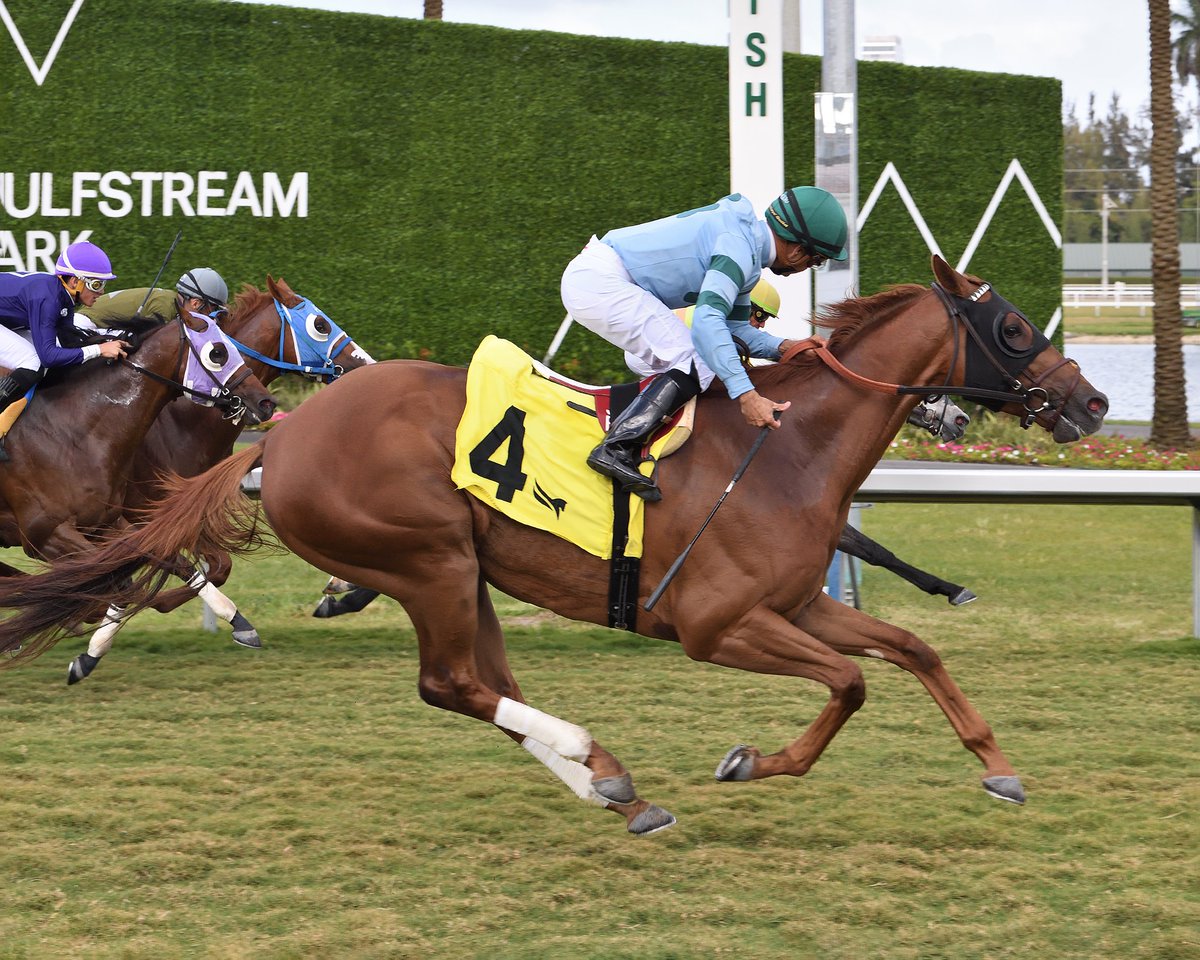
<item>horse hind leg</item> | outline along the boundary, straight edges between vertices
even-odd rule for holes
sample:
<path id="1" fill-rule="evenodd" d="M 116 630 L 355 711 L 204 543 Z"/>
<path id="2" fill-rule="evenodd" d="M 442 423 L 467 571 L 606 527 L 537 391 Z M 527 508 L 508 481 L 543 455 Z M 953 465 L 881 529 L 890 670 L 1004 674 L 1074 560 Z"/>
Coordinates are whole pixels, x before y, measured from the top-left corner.
<path id="1" fill-rule="evenodd" d="M 257 649 L 262 647 L 261 639 L 256 629 L 239 610 L 236 604 L 213 584 L 202 570 L 197 569 L 187 581 L 188 588 L 194 591 L 208 606 L 218 618 L 231 625 L 233 641 L 242 646 Z"/>
<path id="2" fill-rule="evenodd" d="M 1026 797 L 1022 784 L 1014 769 L 997 744 L 991 728 L 950 676 L 934 649 L 913 634 L 856 610 L 822 594 L 797 619 L 802 628 L 811 632 L 834 649 L 846 655 L 881 659 L 896 665 L 917 677 L 946 716 L 965 748 L 977 756 L 986 769 L 981 784 L 990 796 L 1016 804 L 1024 804 Z"/>
<path id="3" fill-rule="evenodd" d="M 116 605 L 111 605 L 107 608 L 102 624 L 92 633 L 87 650 L 73 659 L 68 666 L 67 685 L 73 685 L 87 678 L 94 670 L 103 656 L 110 650 L 116 634 L 126 621 L 127 615 L 124 608 Z"/>
<path id="4" fill-rule="evenodd" d="M 585 803 L 609 809 L 625 817 L 628 832 L 642 837 L 670 827 L 677 821 L 668 811 L 637 797 L 631 776 L 611 753 L 595 742 L 588 731 L 526 705 L 506 660 L 502 631 L 485 583 L 480 579 L 475 594 L 474 666 L 479 677 L 470 679 L 470 670 L 463 663 L 453 667 L 443 663 L 429 670 L 425 655 L 428 644 L 422 639 L 421 697 L 431 704 L 492 722 L 550 770 Z M 417 603 L 404 605 L 423 638 L 427 621 Z M 459 678 L 448 686 L 444 678 Z M 487 699 L 493 701 L 490 711 L 484 703 Z"/>

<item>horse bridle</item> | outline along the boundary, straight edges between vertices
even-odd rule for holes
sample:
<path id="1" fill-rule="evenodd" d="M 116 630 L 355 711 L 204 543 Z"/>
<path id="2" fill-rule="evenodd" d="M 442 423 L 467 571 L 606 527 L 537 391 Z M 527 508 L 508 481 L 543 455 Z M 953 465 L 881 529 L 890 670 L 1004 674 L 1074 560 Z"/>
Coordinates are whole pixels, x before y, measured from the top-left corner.
<path id="1" fill-rule="evenodd" d="M 277 358 L 271 358 L 241 343 L 230 335 L 226 334 L 244 356 L 252 357 L 274 368 L 290 372 L 295 372 L 310 378 L 325 379 L 329 382 L 338 378 L 344 374 L 345 370 L 342 366 L 334 363 L 333 358 L 342 352 L 351 341 L 349 336 L 343 331 L 341 339 L 330 345 L 330 353 L 323 358 L 323 364 L 319 367 L 308 365 L 288 363 L 284 358 L 287 331 L 290 330 L 297 336 L 291 309 L 274 297 L 273 302 L 281 320 L 280 334 Z M 336 344 L 341 344 L 335 353 L 332 349 Z M 299 343 L 296 350 L 299 354 Z"/>
<path id="2" fill-rule="evenodd" d="M 931 399 L 950 394 L 978 400 L 995 411 L 1007 403 L 1020 403 L 1025 409 L 1020 424 L 1027 429 L 1042 412 L 1053 411 L 1047 427 L 1052 429 L 1082 378 L 1076 363 L 1066 357 L 1026 385 L 1020 378 L 1034 358 L 1049 344 L 1049 340 L 1012 305 L 985 283 L 968 297 L 949 292 L 935 282 L 930 286 L 947 312 L 953 334 L 953 352 L 945 383 L 939 384 L 915 385 L 892 384 L 867 378 L 845 367 L 829 350 L 825 338 L 814 336 L 795 344 L 780 361 L 810 351 L 843 378 L 876 392 L 897 395 L 923 395 Z M 1009 314 L 1020 316 L 1034 333 L 1030 347 L 1019 350 L 1008 348 L 999 329 Z M 1075 367 L 1075 378 L 1059 404 L 1052 404 L 1043 382 L 1065 364 Z M 966 386 L 955 386 L 950 381 L 961 351 L 960 326 L 967 331 Z M 968 385 L 988 373 L 997 375 L 1002 389 Z M 979 328 L 991 326 L 993 340 L 1003 359 L 987 345 Z M 980 299 L 990 291 L 993 296 L 985 306 Z"/>
<path id="3" fill-rule="evenodd" d="M 175 388 L 185 394 L 209 404 L 223 411 L 223 419 L 236 420 L 245 412 L 245 405 L 242 399 L 232 392 L 253 373 L 244 363 L 240 375 L 231 376 L 227 383 L 222 384 L 213 379 L 219 388 L 219 392 L 216 396 L 198 391 L 183 384 L 181 372 L 189 352 L 204 366 L 194 345 L 187 336 L 183 318 L 177 314 L 174 321 L 179 325 L 180 341 L 185 347 L 179 351 L 172 379 L 162 376 L 123 357 L 116 358 L 118 362 L 123 363 L 147 377 L 156 381 Z"/>

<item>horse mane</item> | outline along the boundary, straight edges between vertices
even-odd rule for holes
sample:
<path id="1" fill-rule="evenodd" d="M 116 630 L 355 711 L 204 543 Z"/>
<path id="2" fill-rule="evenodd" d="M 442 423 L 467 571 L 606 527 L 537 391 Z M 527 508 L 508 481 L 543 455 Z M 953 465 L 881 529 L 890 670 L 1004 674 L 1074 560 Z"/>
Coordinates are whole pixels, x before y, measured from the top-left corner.
<path id="1" fill-rule="evenodd" d="M 245 283 L 235 296 L 231 311 L 234 315 L 239 317 L 248 315 L 256 311 L 266 303 L 273 299 L 272 295 L 249 283 Z"/>
<path id="2" fill-rule="evenodd" d="M 930 289 L 922 284 L 900 284 L 868 297 L 850 298 L 821 308 L 817 314 L 820 325 L 834 328 L 827 345 L 833 350 L 851 339 L 863 328 L 893 317 Z M 824 364 L 812 352 L 806 352 L 790 358 L 787 362 L 752 368 L 750 374 L 756 389 L 768 389 L 784 380 L 794 381 L 797 375 L 805 377 Z"/>

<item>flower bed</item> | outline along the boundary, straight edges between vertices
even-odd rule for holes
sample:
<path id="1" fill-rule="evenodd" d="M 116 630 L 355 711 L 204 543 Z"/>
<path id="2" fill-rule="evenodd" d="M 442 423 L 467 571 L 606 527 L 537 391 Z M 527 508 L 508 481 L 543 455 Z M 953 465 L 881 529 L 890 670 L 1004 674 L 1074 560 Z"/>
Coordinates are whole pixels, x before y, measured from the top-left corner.
<path id="1" fill-rule="evenodd" d="M 1047 436 L 1029 432 L 1028 438 L 1015 441 L 1009 436 L 989 440 L 986 424 L 979 431 L 973 423 L 963 441 L 956 443 L 941 443 L 928 436 L 919 436 L 906 428 L 892 443 L 883 459 L 997 463 L 1104 469 L 1181 470 L 1200 470 L 1200 450 L 1158 450 L 1147 445 L 1145 441 L 1121 436 L 1095 435 L 1067 445 L 1056 444 Z"/>

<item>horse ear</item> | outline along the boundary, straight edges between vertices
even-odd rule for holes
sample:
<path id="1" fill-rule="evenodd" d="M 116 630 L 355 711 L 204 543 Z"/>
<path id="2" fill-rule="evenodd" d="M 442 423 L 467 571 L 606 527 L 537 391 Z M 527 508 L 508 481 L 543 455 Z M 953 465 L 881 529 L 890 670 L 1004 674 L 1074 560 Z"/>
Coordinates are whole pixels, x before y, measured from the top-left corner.
<path id="1" fill-rule="evenodd" d="M 935 277 L 942 287 L 950 292 L 961 293 L 967 285 L 964 277 L 953 268 L 939 255 L 935 253 L 931 257 L 931 264 Z"/>
<path id="2" fill-rule="evenodd" d="M 274 279 L 269 273 L 267 276 L 267 287 L 272 296 L 278 299 L 278 289 Z"/>

